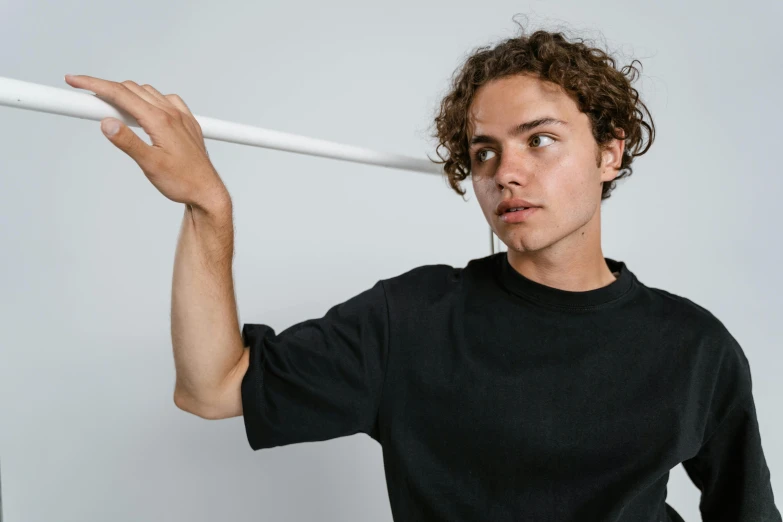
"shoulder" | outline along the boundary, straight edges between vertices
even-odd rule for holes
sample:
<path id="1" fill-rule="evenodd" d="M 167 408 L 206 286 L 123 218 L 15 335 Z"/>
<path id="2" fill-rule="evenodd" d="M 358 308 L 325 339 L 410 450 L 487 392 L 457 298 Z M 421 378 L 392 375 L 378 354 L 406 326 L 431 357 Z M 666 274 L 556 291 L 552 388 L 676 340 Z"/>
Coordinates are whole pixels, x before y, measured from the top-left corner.
<path id="1" fill-rule="evenodd" d="M 672 362 L 687 371 L 693 378 L 692 389 L 703 393 L 701 400 L 708 405 L 710 420 L 707 426 L 709 433 L 734 406 L 747 400 L 752 393 L 752 383 L 750 363 L 741 345 L 722 320 L 700 303 L 686 297 L 658 288 L 647 287 L 649 297 L 653 305 L 648 308 L 658 320 L 650 331 L 651 335 L 657 336 L 661 342 L 671 346 L 676 351 L 671 354 Z"/>
<path id="2" fill-rule="evenodd" d="M 465 266 L 455 266 L 445 263 L 437 263 L 422 265 L 411 269 L 392 277 L 383 280 L 384 287 L 389 298 L 396 301 L 408 303 L 417 302 L 423 305 L 446 304 L 453 303 L 463 295 L 476 287 L 482 287 L 490 283 L 500 258 L 497 254 L 489 256 L 469 259 Z"/>
<path id="3" fill-rule="evenodd" d="M 396 276 L 383 280 L 384 284 L 389 287 L 403 288 L 413 286 L 413 287 L 430 289 L 436 292 L 440 290 L 452 289 L 459 285 L 464 279 L 478 280 L 484 278 L 491 277 L 493 271 L 497 269 L 497 265 L 500 260 L 499 253 L 488 256 L 469 259 L 465 267 L 458 267 L 443 263 L 422 265 L 411 269 Z"/>
<path id="4" fill-rule="evenodd" d="M 413 292 L 418 294 L 441 293 L 452 287 L 454 283 L 458 280 L 463 269 L 446 264 L 429 264 L 416 267 L 382 281 L 388 294 L 408 296 Z"/>
<path id="5" fill-rule="evenodd" d="M 725 373 L 727 379 L 742 377 L 749 379 L 749 362 L 740 344 L 721 319 L 705 307 L 692 299 L 658 288 L 647 288 L 660 305 L 657 309 L 661 310 L 666 319 L 665 326 L 679 333 L 679 338 L 689 343 L 691 348 L 699 353 L 703 362 L 710 361 L 713 368 L 720 373 Z"/>
<path id="6" fill-rule="evenodd" d="M 682 328 L 692 330 L 701 335 L 708 335 L 728 341 L 731 335 L 722 321 L 708 309 L 691 299 L 660 288 L 645 287 L 651 297 L 657 304 L 656 308 L 667 318 Z"/>

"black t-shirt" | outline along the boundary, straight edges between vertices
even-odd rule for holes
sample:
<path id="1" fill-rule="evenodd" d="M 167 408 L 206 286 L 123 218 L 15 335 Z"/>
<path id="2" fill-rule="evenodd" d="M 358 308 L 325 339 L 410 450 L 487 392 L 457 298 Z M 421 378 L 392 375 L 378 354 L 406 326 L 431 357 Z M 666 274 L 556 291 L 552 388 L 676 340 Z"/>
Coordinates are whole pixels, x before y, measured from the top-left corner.
<path id="1" fill-rule="evenodd" d="M 250 351 L 250 365 L 242 384 L 244 422 L 249 444 L 254 450 L 365 433 L 381 444 L 391 510 L 395 521 L 474 521 L 643 522 L 683 520 L 665 501 L 670 470 L 680 463 L 701 492 L 700 509 L 704 520 L 782 521 L 773 499 L 769 469 L 764 457 L 752 392 L 749 362 L 737 341 L 713 314 L 688 299 L 642 284 L 623 262 L 604 258 L 610 270 L 619 274 L 616 281 L 597 289 L 577 293 L 549 287 L 524 277 L 510 265 L 504 251 L 455 268 L 444 264 L 422 266 L 388 279 L 328 310 L 323 317 L 298 323 L 278 333 L 264 324 L 244 324 L 241 334 Z"/>

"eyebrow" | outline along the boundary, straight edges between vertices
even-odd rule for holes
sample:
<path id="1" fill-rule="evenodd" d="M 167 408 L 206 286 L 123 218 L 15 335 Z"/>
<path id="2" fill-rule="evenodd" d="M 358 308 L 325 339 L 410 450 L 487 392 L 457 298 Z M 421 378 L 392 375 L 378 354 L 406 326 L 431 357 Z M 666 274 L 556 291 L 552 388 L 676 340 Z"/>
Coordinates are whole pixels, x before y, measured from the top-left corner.
<path id="1" fill-rule="evenodd" d="M 551 124 L 560 125 L 567 125 L 567 122 L 551 117 L 544 117 L 522 123 L 512 128 L 508 131 L 508 135 L 512 137 L 517 136 L 538 127 Z M 478 135 L 471 138 L 469 146 L 482 143 L 493 143 L 497 141 L 495 138 L 487 135 Z"/>

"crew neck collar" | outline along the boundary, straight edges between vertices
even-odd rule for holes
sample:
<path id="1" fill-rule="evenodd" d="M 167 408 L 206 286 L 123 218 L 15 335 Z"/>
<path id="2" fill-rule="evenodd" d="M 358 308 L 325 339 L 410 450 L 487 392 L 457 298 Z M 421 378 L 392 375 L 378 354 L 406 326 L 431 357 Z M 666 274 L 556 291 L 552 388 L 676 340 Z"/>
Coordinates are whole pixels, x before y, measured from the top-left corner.
<path id="1" fill-rule="evenodd" d="M 503 251 L 494 255 L 495 266 L 501 283 L 511 292 L 521 297 L 541 303 L 566 308 L 590 308 L 610 303 L 619 300 L 631 292 L 634 286 L 635 276 L 626 266 L 624 262 L 604 257 L 606 263 L 611 272 L 618 273 L 617 280 L 603 287 L 586 291 L 568 291 L 547 286 L 527 278 L 509 264 L 507 252 Z"/>

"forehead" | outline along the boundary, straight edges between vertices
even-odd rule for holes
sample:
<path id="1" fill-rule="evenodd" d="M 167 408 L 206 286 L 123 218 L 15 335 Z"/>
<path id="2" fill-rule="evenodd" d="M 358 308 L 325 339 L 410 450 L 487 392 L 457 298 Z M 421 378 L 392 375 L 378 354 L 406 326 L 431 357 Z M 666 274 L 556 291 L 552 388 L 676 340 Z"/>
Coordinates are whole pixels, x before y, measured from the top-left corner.
<path id="1" fill-rule="evenodd" d="M 475 133 L 479 133 L 493 126 L 497 125 L 505 129 L 509 123 L 531 120 L 545 114 L 567 121 L 573 121 L 578 111 L 576 104 L 559 85 L 541 80 L 529 75 L 516 75 L 510 77 L 494 80 L 480 87 L 476 93 L 468 111 L 468 122 L 470 127 L 475 127 Z"/>

